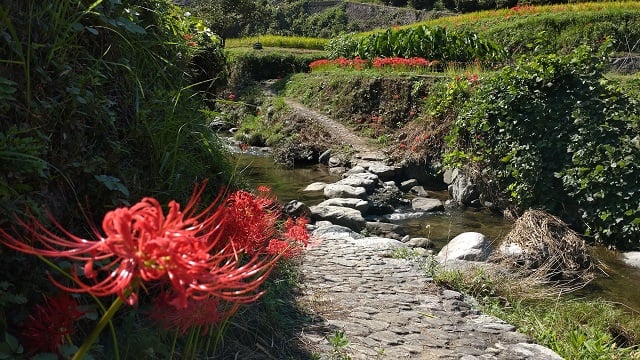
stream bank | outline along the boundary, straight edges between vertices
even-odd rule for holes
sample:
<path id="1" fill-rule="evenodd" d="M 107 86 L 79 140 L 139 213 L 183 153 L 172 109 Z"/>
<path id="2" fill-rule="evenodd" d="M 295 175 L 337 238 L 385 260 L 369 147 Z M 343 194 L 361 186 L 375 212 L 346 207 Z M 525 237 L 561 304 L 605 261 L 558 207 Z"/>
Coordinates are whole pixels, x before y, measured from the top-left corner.
<path id="1" fill-rule="evenodd" d="M 361 235 L 346 227 L 319 220 L 309 227 L 313 237 L 319 242 L 309 247 L 304 256 L 301 267 L 302 279 L 302 293 L 297 301 L 311 311 L 313 320 L 303 328 L 300 337 L 311 353 L 329 354 L 355 359 L 524 359 L 562 359 L 547 347 L 534 344 L 530 338 L 516 331 L 515 327 L 497 318 L 481 313 L 471 299 L 458 292 L 439 287 L 418 263 L 407 259 L 392 258 L 392 252 L 408 246 L 397 239 Z M 325 199 L 323 192 L 303 191 L 307 183 L 324 181 L 339 181 L 342 177 L 331 174 L 326 166 L 319 165 L 287 170 L 273 165 L 272 159 L 260 151 L 236 154 L 237 164 L 251 185 L 270 184 L 280 200 L 287 201 L 305 198 L 308 206 L 317 206 Z M 451 225 L 452 214 L 442 210 L 425 217 L 412 217 L 412 221 L 430 222 L 439 217 Z M 337 347 L 326 339 L 337 338 L 347 341 L 346 345 Z"/>
<path id="2" fill-rule="evenodd" d="M 269 185 L 282 203 L 297 200 L 309 205 L 316 205 L 325 200 L 323 192 L 305 192 L 304 188 L 309 184 L 318 181 L 329 183 L 340 180 L 341 176 L 330 172 L 328 166 L 321 164 L 309 165 L 292 169 L 275 164 L 269 153 L 257 148 L 251 148 L 243 153 L 235 152 L 233 160 L 248 184 L 253 187 L 260 185 Z M 447 210 L 419 217 L 393 222 L 403 227 L 412 237 L 430 238 L 433 245 L 433 251 L 437 253 L 447 242 L 460 233 L 471 231 L 485 234 L 494 247 L 510 231 L 512 223 L 501 216 L 489 211 L 481 211 L 459 208 L 447 208 Z M 591 254 L 603 267 L 607 275 L 600 275 L 574 295 L 592 299 L 601 298 L 621 304 L 636 311 L 640 309 L 640 287 L 629 285 L 640 283 L 640 271 L 627 265 L 622 261 L 620 253 L 600 247 L 590 247 Z M 444 200 L 449 196 L 446 191 L 431 191 L 435 197 Z"/>

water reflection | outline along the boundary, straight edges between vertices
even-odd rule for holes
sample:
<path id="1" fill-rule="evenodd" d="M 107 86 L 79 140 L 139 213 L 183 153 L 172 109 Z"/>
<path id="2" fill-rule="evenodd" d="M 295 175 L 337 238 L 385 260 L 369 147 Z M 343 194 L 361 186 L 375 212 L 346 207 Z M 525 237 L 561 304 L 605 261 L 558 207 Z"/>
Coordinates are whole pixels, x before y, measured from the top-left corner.
<path id="1" fill-rule="evenodd" d="M 265 185 L 269 186 L 280 202 L 285 203 L 295 199 L 303 202 L 308 205 L 314 205 L 324 200 L 322 192 L 306 192 L 302 191 L 306 186 L 314 182 L 323 182 L 330 183 L 340 180 L 339 176 L 330 174 L 327 167 L 319 164 L 291 170 L 274 163 L 273 159 L 266 154 L 262 153 L 254 153 L 250 152 L 234 154 L 232 160 L 236 165 L 236 173 L 240 175 L 247 184 L 254 188 L 260 185 Z"/>
<path id="2" fill-rule="evenodd" d="M 510 230 L 511 224 L 501 216 L 496 215 L 486 211 L 464 211 L 457 209 L 451 209 L 447 211 L 429 214 L 419 218 L 403 220 L 394 222 L 403 226 L 412 237 L 425 237 L 430 239 L 438 250 L 454 237 L 464 232 L 472 231 L 482 233 L 496 246 Z"/>

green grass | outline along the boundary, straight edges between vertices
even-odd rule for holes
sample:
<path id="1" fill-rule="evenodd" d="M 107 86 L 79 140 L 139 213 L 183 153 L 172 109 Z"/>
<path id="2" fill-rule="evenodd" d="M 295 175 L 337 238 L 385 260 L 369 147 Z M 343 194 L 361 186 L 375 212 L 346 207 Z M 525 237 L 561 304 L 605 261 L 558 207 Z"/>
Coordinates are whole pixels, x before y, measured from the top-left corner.
<path id="1" fill-rule="evenodd" d="M 640 359 L 640 352 L 637 348 L 640 337 L 640 314 L 632 313 L 617 304 L 602 300 L 592 300 L 577 298 L 570 295 L 563 295 L 555 289 L 541 283 L 531 284 L 524 284 L 522 279 L 506 278 L 481 270 L 467 272 L 436 270 L 431 269 L 435 281 L 441 285 L 474 296 L 480 303 L 484 312 L 496 316 L 517 327 L 518 331 L 528 335 L 538 343 L 550 348 L 566 359 Z"/>
<path id="2" fill-rule="evenodd" d="M 289 36 L 265 35 L 260 36 L 248 37 L 243 38 L 227 39 L 225 43 L 225 48 L 252 47 L 256 43 L 261 43 L 263 47 L 290 48 L 313 50 L 324 50 L 325 46 L 328 42 L 328 39 L 307 37 Z"/>
<path id="3" fill-rule="evenodd" d="M 442 17 L 428 20 L 410 25 L 400 26 L 399 29 L 409 28 L 415 26 L 421 25 L 434 26 L 455 26 L 470 27 L 476 30 L 487 30 L 496 24 L 511 23 L 515 20 L 519 19 L 536 17 L 540 18 L 543 15 L 563 13 L 561 14 L 569 14 L 578 18 L 590 14 L 604 14 L 617 13 L 631 11 L 635 12 L 640 11 L 640 2 L 636 1 L 603 1 L 601 2 L 571 3 L 567 4 L 546 5 L 536 6 L 527 6 L 521 10 L 503 9 L 481 11 Z M 375 30 L 367 33 L 372 33 L 381 30 Z"/>
<path id="4" fill-rule="evenodd" d="M 502 9 L 476 12 L 436 18 L 413 24 L 397 27 L 397 29 L 405 29 L 418 26 L 439 26 L 471 31 L 507 47 L 511 52 L 520 53 L 529 51 L 540 45 L 540 40 L 552 45 L 553 49 L 566 51 L 584 43 L 592 44 L 601 40 L 603 36 L 609 35 L 616 39 L 618 51 L 626 51 L 636 43 L 640 36 L 640 2 L 636 1 L 622 1 L 618 2 L 603 2 L 581 3 L 535 6 L 521 6 L 518 10 L 510 9 Z M 367 32 L 359 33 L 359 37 L 386 30 L 378 29 Z M 637 47 L 634 51 L 640 51 Z"/>

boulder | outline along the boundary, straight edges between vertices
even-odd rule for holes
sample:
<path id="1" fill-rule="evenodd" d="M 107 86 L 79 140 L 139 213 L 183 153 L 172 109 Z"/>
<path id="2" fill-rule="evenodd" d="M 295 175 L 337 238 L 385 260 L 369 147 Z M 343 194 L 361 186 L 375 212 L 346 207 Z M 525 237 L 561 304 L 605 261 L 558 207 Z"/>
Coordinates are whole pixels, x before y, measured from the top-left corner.
<path id="1" fill-rule="evenodd" d="M 629 266 L 637 268 L 640 268 L 640 252 L 636 251 L 634 252 L 623 252 L 621 256 L 624 263 Z"/>
<path id="2" fill-rule="evenodd" d="M 316 191 L 323 191 L 325 187 L 327 184 L 323 182 L 314 182 L 306 187 L 303 191 L 307 192 Z"/>
<path id="3" fill-rule="evenodd" d="M 411 193 L 421 197 L 427 197 L 429 196 L 429 192 L 422 186 L 418 185 L 420 186 L 414 186 L 408 191 Z"/>
<path id="4" fill-rule="evenodd" d="M 362 173 L 352 174 L 338 181 L 336 184 L 340 184 L 347 185 L 355 187 L 364 187 L 368 192 L 372 192 L 375 188 L 378 182 L 378 176 L 374 174 L 364 172 L 366 173 Z"/>
<path id="5" fill-rule="evenodd" d="M 487 259 L 491 253 L 492 250 L 489 242 L 485 235 L 475 232 L 466 232 L 457 236 L 441 249 L 437 256 L 438 261 L 443 262 L 450 260 L 483 261 Z"/>
<path id="6" fill-rule="evenodd" d="M 333 157 L 329 157 L 328 162 L 328 166 L 331 167 L 339 167 L 344 166 L 344 163 L 340 158 L 332 156 Z"/>
<path id="7" fill-rule="evenodd" d="M 340 167 L 330 167 L 329 169 L 329 173 L 333 175 L 340 175 L 344 174 L 347 170 L 347 168 L 343 166 L 338 166 Z"/>
<path id="8" fill-rule="evenodd" d="M 382 163 L 377 163 L 373 162 L 375 163 L 370 163 L 368 167 L 368 171 L 379 176 L 382 181 L 387 181 L 394 180 L 398 172 L 398 168 L 386 165 Z"/>
<path id="9" fill-rule="evenodd" d="M 331 198 L 322 202 L 317 206 L 336 206 L 352 208 L 357 210 L 364 214 L 366 213 L 369 207 L 369 202 L 365 200 L 356 198 Z"/>
<path id="10" fill-rule="evenodd" d="M 331 149 L 327 150 L 321 154 L 319 155 L 318 160 L 319 163 L 328 164 L 329 159 L 331 156 Z"/>
<path id="11" fill-rule="evenodd" d="M 365 237 L 345 226 L 329 224 L 329 225 L 319 227 L 311 233 L 312 237 L 321 241 L 328 239 L 357 239 Z"/>
<path id="12" fill-rule="evenodd" d="M 344 176 L 349 176 L 354 174 L 365 173 L 366 171 L 366 169 L 364 167 L 357 165 L 345 172 Z"/>
<path id="13" fill-rule="evenodd" d="M 453 182 L 448 188 L 450 194 L 454 202 L 464 205 L 471 205 L 478 202 L 477 201 L 479 198 L 479 193 L 475 185 L 470 180 L 468 177 L 458 173 Z"/>
<path id="14" fill-rule="evenodd" d="M 400 226 L 395 224 L 382 222 L 367 222 L 366 225 L 367 232 L 373 235 L 389 238 L 400 240 L 406 235 L 406 231 Z"/>
<path id="15" fill-rule="evenodd" d="M 290 216 L 297 217 L 303 216 L 307 216 L 310 212 L 309 207 L 304 203 L 297 200 L 293 200 L 288 203 L 284 205 L 283 210 L 284 213 Z"/>
<path id="16" fill-rule="evenodd" d="M 368 198 L 370 203 L 369 214 L 382 215 L 393 213 L 396 208 L 406 205 L 405 199 L 401 196 L 403 195 L 396 187 L 395 189 L 385 186 L 381 188 L 376 188 L 374 192 Z"/>
<path id="17" fill-rule="evenodd" d="M 353 240 L 353 244 L 357 246 L 376 250 L 391 251 L 402 248 L 406 248 L 406 245 L 401 242 L 397 240 L 388 238 L 380 237 L 366 237 L 362 238 Z"/>
<path id="18" fill-rule="evenodd" d="M 409 180 L 402 181 L 399 186 L 400 190 L 404 191 L 402 192 L 406 192 L 410 191 L 413 187 L 418 186 L 418 181 L 415 179 L 407 179 Z"/>
<path id="19" fill-rule="evenodd" d="M 335 184 L 327 184 L 324 188 L 324 194 L 325 198 L 355 198 L 366 199 L 367 190 L 363 187 L 356 187 L 348 185 L 333 183 Z"/>
<path id="20" fill-rule="evenodd" d="M 416 197 L 412 201 L 412 208 L 417 211 L 430 212 L 440 211 L 444 211 L 444 205 L 442 201 L 437 199 L 431 198 Z"/>
<path id="21" fill-rule="evenodd" d="M 429 240 L 431 239 L 418 237 L 416 238 L 410 238 L 406 243 L 407 245 L 411 247 L 424 248 L 433 248 L 433 243 Z"/>
<path id="22" fill-rule="evenodd" d="M 313 220 L 320 221 L 329 221 L 334 224 L 344 226 L 358 232 L 364 229 L 367 224 L 360 211 L 348 207 L 332 206 L 310 206 L 311 217 Z"/>
<path id="23" fill-rule="evenodd" d="M 443 174 L 443 181 L 447 184 L 449 185 L 453 183 L 459 173 L 459 169 L 455 168 L 453 169 L 446 169 Z"/>

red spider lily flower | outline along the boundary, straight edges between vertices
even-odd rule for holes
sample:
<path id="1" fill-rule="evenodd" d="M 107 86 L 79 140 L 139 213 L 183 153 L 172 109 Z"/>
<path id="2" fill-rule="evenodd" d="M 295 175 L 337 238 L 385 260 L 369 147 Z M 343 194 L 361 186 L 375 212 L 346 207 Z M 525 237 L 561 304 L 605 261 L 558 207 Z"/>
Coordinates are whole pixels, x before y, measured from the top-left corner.
<path id="1" fill-rule="evenodd" d="M 279 212 L 274 201 L 266 187 L 258 188 L 259 192 L 258 196 L 246 191 L 237 191 L 227 198 L 226 207 L 225 230 L 230 242 L 236 251 L 241 251 L 250 255 L 254 255 L 264 253 L 269 240 L 276 234 L 276 222 L 279 216 Z"/>
<path id="2" fill-rule="evenodd" d="M 78 304 L 70 295 L 63 293 L 55 297 L 44 297 L 44 304 L 37 305 L 32 313 L 31 313 L 23 324 L 19 338 L 26 351 L 30 354 L 46 352 L 57 353 L 60 346 L 64 344 L 66 339 L 75 332 L 74 323 L 85 314 L 78 309 Z"/>
<path id="3" fill-rule="evenodd" d="M 312 61 L 309 65 L 309 67 L 312 71 L 332 64 L 332 63 L 330 60 L 326 59 L 320 59 L 318 60 Z"/>
<path id="4" fill-rule="evenodd" d="M 284 224 L 285 230 L 283 234 L 284 240 L 278 239 L 271 239 L 266 248 L 266 253 L 273 255 L 281 254 L 285 258 L 292 258 L 301 255 L 303 250 L 310 242 L 310 236 L 306 229 L 308 219 L 302 217 L 295 220 L 290 218 L 286 220 Z"/>
<path id="5" fill-rule="evenodd" d="M 287 219 L 285 222 L 285 228 L 284 237 L 290 240 L 305 246 L 309 244 L 310 236 L 305 226 L 308 224 L 308 218 L 300 217 L 295 220 L 291 219 Z"/>
<path id="6" fill-rule="evenodd" d="M 186 334 L 192 327 L 203 327 L 201 335 L 206 335 L 210 327 L 220 323 L 237 311 L 238 305 L 234 303 L 232 304 L 222 302 L 219 298 L 214 297 L 210 297 L 197 301 L 189 299 L 185 308 L 177 308 L 171 304 L 172 295 L 164 291 L 154 299 L 154 305 L 149 317 L 158 323 L 166 330 L 173 329 L 179 330 L 182 334 Z"/>
<path id="7" fill-rule="evenodd" d="M 201 299 L 211 296 L 242 303 L 254 301 L 259 295 L 254 292 L 265 279 L 277 259 L 253 257 L 241 263 L 235 248 L 218 244 L 227 240 L 224 224 L 228 216 L 229 208 L 217 199 L 199 213 L 195 213 L 204 189 L 204 184 L 195 188 L 191 198 L 183 210 L 175 200 L 169 203 L 169 211 L 165 216 L 157 200 L 146 198 L 129 208 L 121 208 L 108 212 L 104 217 L 102 227 L 104 235 L 94 228 L 95 240 L 82 239 L 67 231 L 53 219 L 54 223 L 66 238 L 57 235 L 35 220 L 30 224 L 20 222 L 27 232 L 42 248 L 37 248 L 19 240 L 0 229 L 0 242 L 18 251 L 49 257 L 63 257 L 84 262 L 84 275 L 89 281 L 83 281 L 75 270 L 72 275 L 78 287 L 65 286 L 51 279 L 58 287 L 71 292 L 87 292 L 99 297 L 116 294 L 124 301 L 131 305 L 137 301 L 137 291 L 139 284 L 154 281 L 168 283 L 176 295 L 174 306 L 186 308 L 188 298 Z M 274 219 L 270 211 L 260 214 L 256 212 L 239 225 L 250 226 L 249 220 L 258 223 L 271 223 Z M 261 202 L 272 203 L 261 197 L 254 205 L 261 209 L 267 209 Z M 244 197 L 244 192 L 236 192 L 229 197 L 235 199 Z"/>
<path id="8" fill-rule="evenodd" d="M 184 39 L 188 41 L 191 41 L 193 39 L 193 35 L 191 34 L 184 34 L 182 35 L 183 39 Z"/>
<path id="9" fill-rule="evenodd" d="M 298 256 L 302 254 L 302 248 L 296 244 L 291 242 L 277 239 L 271 239 L 266 249 L 266 253 L 271 254 L 282 254 L 282 257 L 286 259 L 290 259 Z"/>

